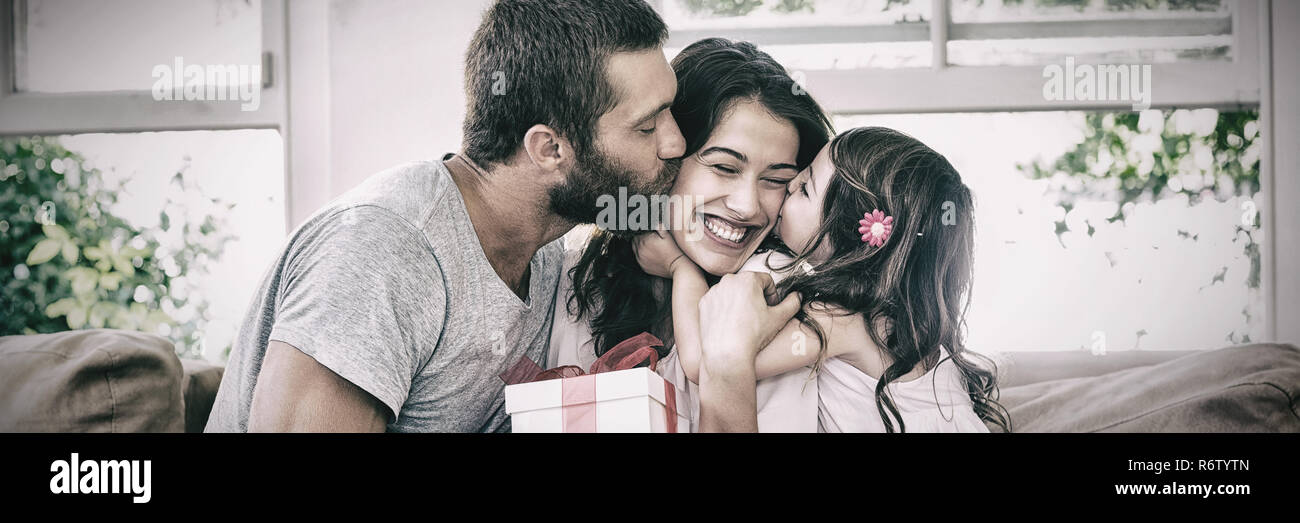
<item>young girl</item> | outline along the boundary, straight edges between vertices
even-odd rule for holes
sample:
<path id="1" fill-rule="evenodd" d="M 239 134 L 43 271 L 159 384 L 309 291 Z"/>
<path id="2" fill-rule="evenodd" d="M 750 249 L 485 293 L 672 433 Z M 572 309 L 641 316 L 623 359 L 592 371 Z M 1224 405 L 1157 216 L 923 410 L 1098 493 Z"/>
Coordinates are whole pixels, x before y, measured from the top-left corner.
<path id="1" fill-rule="evenodd" d="M 995 374 L 965 347 L 961 330 L 971 283 L 973 248 L 973 204 L 970 192 L 944 157 L 913 138 L 886 128 L 857 128 L 838 135 L 790 185 L 775 231 L 784 249 L 755 255 L 744 269 L 771 271 L 782 296 L 797 291 L 804 299 L 804 307 L 755 358 L 756 377 L 760 379 L 812 365 L 817 385 L 819 430 L 827 432 L 987 432 L 985 421 L 1009 431 L 1006 413 L 995 401 Z M 700 357 L 698 303 L 709 287 L 705 274 L 678 251 L 666 234 L 644 236 L 637 246 L 638 260 L 672 276 L 672 318 L 681 365 L 688 379 L 697 382 Z"/>

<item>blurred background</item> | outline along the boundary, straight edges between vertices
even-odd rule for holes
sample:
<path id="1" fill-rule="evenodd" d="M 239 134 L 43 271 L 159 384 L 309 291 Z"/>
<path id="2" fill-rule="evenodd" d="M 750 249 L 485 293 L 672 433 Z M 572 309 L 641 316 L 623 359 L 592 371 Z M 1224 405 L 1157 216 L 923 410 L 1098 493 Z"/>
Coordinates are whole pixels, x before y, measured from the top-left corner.
<path id="1" fill-rule="evenodd" d="M 1297 148 L 1300 4 L 1258 0 L 660 0 L 653 3 L 671 27 L 668 58 L 695 40 L 713 35 L 752 41 L 774 56 L 833 115 L 837 130 L 877 124 L 906 131 L 950 158 L 976 196 L 976 271 L 967 342 L 976 351 L 1108 351 L 1212 348 L 1253 341 L 1300 342 L 1300 217 Z M 106 327 L 149 331 L 171 338 L 182 355 L 223 362 L 254 290 L 291 231 L 320 206 L 381 169 L 409 160 L 430 159 L 460 149 L 463 53 L 487 1 L 359 0 L 0 0 L 0 262 L 0 335 Z M 1072 63 L 1151 65 L 1151 109 L 1134 111 L 1129 100 L 1053 100 L 1044 94 L 1045 67 Z M 226 100 L 156 100 L 158 66 L 171 67 L 180 56 L 186 64 L 231 64 L 257 68 L 257 75 L 213 80 L 226 89 L 233 78 L 261 96 L 256 111 Z"/>

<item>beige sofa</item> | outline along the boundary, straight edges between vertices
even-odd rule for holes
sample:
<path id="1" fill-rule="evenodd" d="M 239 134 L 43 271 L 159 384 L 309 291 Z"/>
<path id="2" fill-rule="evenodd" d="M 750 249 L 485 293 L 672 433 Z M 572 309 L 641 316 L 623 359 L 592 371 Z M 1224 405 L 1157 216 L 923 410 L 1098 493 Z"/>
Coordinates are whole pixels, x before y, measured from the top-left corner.
<path id="1" fill-rule="evenodd" d="M 1149 351 L 1119 352 L 1096 357 L 1084 352 L 1007 353 L 1000 356 L 1001 403 L 1009 409 L 1015 432 L 1300 432 L 1296 400 L 1300 393 L 1300 350 L 1293 345 L 1251 344 L 1213 350 L 1184 352 Z M 177 359 L 170 342 L 155 335 L 111 330 L 87 330 L 44 335 L 0 337 L 0 432 L 201 432 L 220 384 L 222 368 L 205 362 Z"/>
<path id="2" fill-rule="evenodd" d="M 171 342 L 159 336 L 120 330 L 84 330 L 52 334 L 0 337 L 0 432 L 202 432 L 221 380 L 222 368 L 199 360 L 182 360 L 177 357 Z"/>

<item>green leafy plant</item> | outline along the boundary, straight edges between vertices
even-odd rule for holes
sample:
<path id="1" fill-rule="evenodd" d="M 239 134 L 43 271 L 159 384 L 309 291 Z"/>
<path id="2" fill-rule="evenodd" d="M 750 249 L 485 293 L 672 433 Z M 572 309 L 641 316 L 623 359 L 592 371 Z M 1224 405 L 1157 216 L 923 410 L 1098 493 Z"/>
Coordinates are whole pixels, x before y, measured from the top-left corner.
<path id="1" fill-rule="evenodd" d="M 166 212 L 172 202 L 160 212 L 159 228 L 145 231 L 112 212 L 129 178 L 107 188 L 103 174 L 79 155 L 64 148 L 55 137 L 0 138 L 0 272 L 5 275 L 0 306 L 0 335 L 44 333 L 86 328 L 115 328 L 163 334 L 175 342 L 181 356 L 198 356 L 207 315 L 207 301 L 191 292 L 184 276 L 204 272 L 234 236 L 223 233 L 224 215 L 207 214 L 195 225 L 188 220 L 178 223 Z M 185 181 L 183 168 L 166 183 L 178 184 L 182 193 L 194 194 L 200 190 Z M 169 244 L 161 239 L 172 227 L 180 227 L 178 244 Z M 229 211 L 233 203 L 217 207 Z"/>
<path id="2" fill-rule="evenodd" d="M 1028 178 L 1051 181 L 1048 189 L 1064 212 L 1054 226 L 1058 239 L 1068 230 L 1067 217 L 1081 200 L 1114 202 L 1118 206 L 1108 222 L 1125 221 L 1136 203 L 1185 196 L 1190 207 L 1209 199 L 1225 202 L 1236 197 L 1253 198 L 1260 188 L 1259 171 L 1258 110 L 1218 112 L 1212 109 L 1184 110 L 1166 112 L 1157 111 L 1084 114 L 1084 139 L 1073 148 L 1055 159 L 1016 166 Z M 1251 265 L 1245 283 L 1253 292 L 1260 289 L 1259 219 L 1252 202 L 1246 201 L 1246 215 L 1254 218 L 1233 223 L 1236 235 L 1233 241 L 1240 245 Z M 1224 283 L 1227 267 L 1222 267 L 1209 277 L 1208 285 Z M 1250 342 L 1249 335 L 1232 332 L 1226 337 L 1229 342 Z M 1192 231 L 1178 230 L 1177 235 L 1185 241 L 1198 241 L 1199 235 Z M 1085 221 L 1087 236 L 1095 233 L 1093 224 Z M 1248 308 L 1242 312 L 1249 322 L 1251 314 Z"/>

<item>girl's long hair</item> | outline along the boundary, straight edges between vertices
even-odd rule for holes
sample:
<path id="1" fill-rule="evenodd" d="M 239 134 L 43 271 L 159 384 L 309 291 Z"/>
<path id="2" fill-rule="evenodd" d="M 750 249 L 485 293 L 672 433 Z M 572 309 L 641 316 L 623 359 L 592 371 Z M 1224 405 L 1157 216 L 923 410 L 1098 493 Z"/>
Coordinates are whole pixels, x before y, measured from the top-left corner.
<path id="1" fill-rule="evenodd" d="M 782 295 L 798 291 L 810 305 L 862 316 L 871 338 L 892 361 L 878 381 L 875 393 L 876 407 L 890 432 L 907 430 L 888 386 L 922 362 L 926 371 L 939 365 L 941 344 L 963 376 L 976 413 L 984 421 L 1010 431 L 1009 415 L 997 402 L 996 367 L 992 361 L 967 349 L 964 342 L 965 313 L 969 305 L 972 284 L 974 230 L 972 194 L 945 157 L 910 136 L 887 128 L 869 127 L 849 130 L 831 140 L 830 157 L 835 169 L 824 199 L 821 226 L 802 252 L 783 270 L 806 261 L 819 245 L 828 243 L 833 254 L 809 275 L 797 270 L 777 287 Z M 892 233 L 882 247 L 869 246 L 858 231 L 860 219 L 877 208 L 893 218 Z M 801 310 L 797 317 L 824 341 L 822 329 Z"/>
<path id="2" fill-rule="evenodd" d="M 672 66 L 678 79 L 678 91 L 671 110 L 685 140 L 687 158 L 700 150 L 735 102 L 754 99 L 777 118 L 790 122 L 796 129 L 799 139 L 796 162 L 800 169 L 809 164 L 828 141 L 831 127 L 829 119 L 814 99 L 799 87 L 780 64 L 750 43 L 711 38 L 694 42 L 673 59 Z M 672 339 L 670 281 L 645 274 L 636 261 L 630 236 L 597 229 L 590 238 L 578 262 L 568 273 L 573 282 L 573 291 L 565 303 L 570 314 L 589 322 L 594 341 L 596 355 L 600 355 L 619 342 L 643 332 L 650 332 L 666 341 Z"/>

